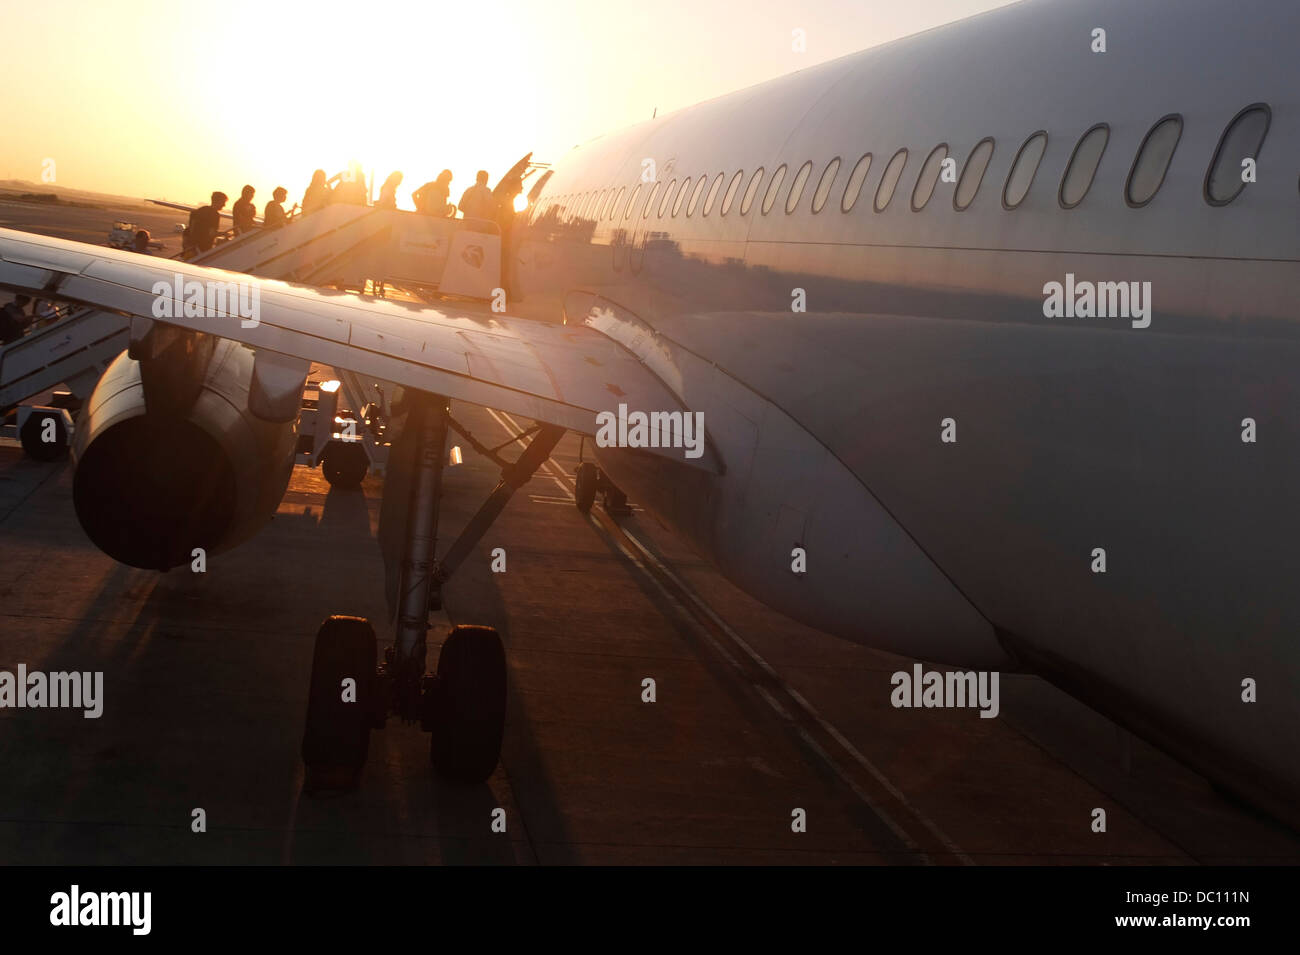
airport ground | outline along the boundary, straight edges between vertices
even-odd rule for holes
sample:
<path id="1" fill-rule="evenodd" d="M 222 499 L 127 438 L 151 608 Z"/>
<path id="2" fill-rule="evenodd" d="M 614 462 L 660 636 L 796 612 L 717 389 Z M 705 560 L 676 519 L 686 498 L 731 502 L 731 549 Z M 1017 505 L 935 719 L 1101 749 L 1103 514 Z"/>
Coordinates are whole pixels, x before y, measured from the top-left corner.
<path id="1" fill-rule="evenodd" d="M 120 566 L 90 545 L 73 514 L 71 464 L 28 461 L 14 440 L 0 438 L 0 669 L 104 671 L 105 711 L 96 721 L 69 710 L 0 709 L 0 864 L 485 863 L 963 864 L 1267 864 L 1300 862 L 1300 835 L 1228 801 L 1201 778 L 1033 676 L 1003 675 L 999 718 L 981 720 L 976 709 L 893 709 L 889 676 L 915 662 L 843 642 L 786 620 L 734 588 L 646 513 L 583 515 L 571 501 L 579 441 L 571 434 L 511 503 L 445 591 L 445 618 L 429 636 L 431 669 L 448 621 L 496 625 L 506 642 L 510 705 L 501 764 L 487 783 L 467 788 L 441 783 L 430 771 L 427 734 L 393 719 L 374 735 L 361 786 L 348 793 L 305 795 L 299 754 L 315 629 L 328 613 L 364 614 L 388 643 L 382 562 L 375 538 L 382 482 L 371 476 L 360 491 L 331 490 L 319 471 L 298 467 L 275 519 L 251 542 L 210 559 L 205 574 L 180 567 L 164 574 Z M 496 467 L 465 446 L 463 464 L 445 471 L 441 537 L 445 545 L 497 483 Z M 489 446 L 505 442 L 529 423 L 473 406 L 455 405 L 454 415 Z M 506 549 L 506 572 L 490 570 L 496 547 Z M 1106 832 L 1092 831 L 1093 809 L 1106 809 Z M 204 809 L 207 832 L 192 832 L 193 810 Z M 795 809 L 806 812 L 806 832 L 791 831 Z M 506 832 L 493 832 L 494 810 L 505 810 Z M 643 702 L 645 679 L 655 680 L 656 702 Z"/>

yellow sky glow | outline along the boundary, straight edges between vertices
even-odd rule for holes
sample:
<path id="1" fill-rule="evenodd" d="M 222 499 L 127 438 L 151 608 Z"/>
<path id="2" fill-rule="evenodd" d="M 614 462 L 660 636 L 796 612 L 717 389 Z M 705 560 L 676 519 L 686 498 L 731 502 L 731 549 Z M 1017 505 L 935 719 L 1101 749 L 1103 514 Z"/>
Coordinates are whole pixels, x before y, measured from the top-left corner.
<path id="1" fill-rule="evenodd" d="M 217 188 L 235 197 L 245 182 L 255 185 L 260 205 L 279 184 L 298 202 L 314 168 L 338 173 L 354 158 L 379 181 L 398 168 L 406 174 L 398 204 L 410 207 L 410 192 L 445 168 L 453 170 L 453 202 L 484 167 L 495 180 L 527 151 L 548 162 L 594 136 L 745 86 L 1007 2 L 1003 0 L 939 0 L 909 5 L 862 2 L 693 2 L 666 0 L 650 5 L 589 0 L 544 3 L 483 0 L 462 4 L 377 0 L 355 3 L 278 4 L 269 0 L 100 0 L 16 0 L 6 11 L 6 89 L 0 98 L 0 177 L 39 182 L 51 159 L 57 185 L 193 203 Z M 806 30 L 807 53 L 791 50 L 791 30 Z"/>

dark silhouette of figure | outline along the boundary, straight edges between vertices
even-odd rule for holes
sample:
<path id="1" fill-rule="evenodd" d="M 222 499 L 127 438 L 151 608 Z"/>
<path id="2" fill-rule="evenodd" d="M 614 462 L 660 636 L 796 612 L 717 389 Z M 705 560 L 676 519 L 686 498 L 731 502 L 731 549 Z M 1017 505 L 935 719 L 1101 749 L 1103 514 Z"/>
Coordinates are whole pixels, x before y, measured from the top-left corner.
<path id="1" fill-rule="evenodd" d="M 455 213 L 449 203 L 450 184 L 453 177 L 450 170 L 444 169 L 435 180 L 425 184 L 415 191 L 412 196 L 417 212 L 436 217 L 446 217 Z"/>
<path id="2" fill-rule="evenodd" d="M 0 308 L 0 345 L 6 345 L 22 337 L 30 320 L 24 310 L 31 300 L 29 296 L 22 294 L 16 295 L 13 301 Z"/>
<path id="3" fill-rule="evenodd" d="M 329 204 L 332 196 L 324 170 L 317 169 L 314 173 L 310 184 L 305 192 L 301 205 L 303 216 L 308 215 L 323 208 Z"/>
<path id="4" fill-rule="evenodd" d="M 198 252 L 206 252 L 212 248 L 220 231 L 220 213 L 229 198 L 223 192 L 212 192 L 210 204 L 191 211 L 188 225 L 183 235 L 183 252 L 188 256 Z"/>
<path id="5" fill-rule="evenodd" d="M 388 176 L 381 188 L 376 207 L 383 209 L 396 210 L 396 190 L 403 180 L 403 172 L 395 171 Z"/>
<path id="6" fill-rule="evenodd" d="M 263 216 L 263 228 L 267 231 L 281 228 L 289 221 L 282 204 L 287 198 L 287 190 L 283 187 L 277 187 L 273 192 L 273 199 L 266 204 Z M 296 205 L 292 208 L 297 209 Z"/>
<path id="7" fill-rule="evenodd" d="M 147 230 L 141 229 L 135 233 L 132 250 L 141 254 L 148 255 L 152 254 L 149 248 L 152 236 Z"/>
<path id="8" fill-rule="evenodd" d="M 338 184 L 334 187 L 331 202 L 335 203 L 364 206 L 368 205 L 368 193 L 365 174 L 359 165 L 351 162 L 347 171 L 336 176 Z"/>
<path id="9" fill-rule="evenodd" d="M 240 235 L 252 231 L 255 227 L 256 210 L 253 201 L 255 190 L 251 185 L 245 185 L 242 190 L 240 199 L 236 200 L 232 208 L 232 215 L 235 235 Z"/>
<path id="10" fill-rule="evenodd" d="M 480 170 L 477 174 L 476 183 L 465 191 L 460 200 L 459 207 L 460 211 L 465 218 L 493 219 L 496 214 L 496 207 L 497 203 L 492 191 L 487 185 L 488 179 L 488 171 Z"/>

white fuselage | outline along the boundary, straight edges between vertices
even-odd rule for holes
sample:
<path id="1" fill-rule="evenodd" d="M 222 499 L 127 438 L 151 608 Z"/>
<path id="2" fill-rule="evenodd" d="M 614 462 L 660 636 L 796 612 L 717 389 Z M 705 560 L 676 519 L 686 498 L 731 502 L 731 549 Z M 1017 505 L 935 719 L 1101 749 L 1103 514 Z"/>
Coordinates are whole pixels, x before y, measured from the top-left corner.
<path id="1" fill-rule="evenodd" d="M 952 665 L 1032 669 L 1281 815 L 1294 819 L 1300 776 L 1300 477 L 1300 337 L 1294 305 L 1300 282 L 1300 68 L 1294 55 L 1300 10 L 1291 0 L 1247 1 L 1024 3 L 772 81 L 593 141 L 559 161 L 515 232 L 509 258 L 512 312 L 583 323 L 594 306 L 627 330 L 630 344 L 702 419 L 726 471 L 716 476 L 637 453 L 601 450 L 600 463 L 633 498 L 674 525 L 741 587 L 788 615 L 854 641 Z M 1272 110 L 1254 181 L 1224 207 L 1203 198 L 1205 176 L 1228 121 L 1254 102 Z M 1134 281 L 1148 295 L 1149 319 L 1046 317 L 1045 285 Z M 973 202 L 958 212 L 953 183 L 940 180 L 923 210 L 911 208 L 919 172 L 932 149 L 944 142 L 960 176 L 976 143 L 992 137 L 993 153 Z M 1167 114 L 1181 116 L 1182 132 L 1158 193 L 1140 208 L 1125 201 L 1126 183 L 1143 138 Z M 1063 172 L 1082 133 L 1099 122 L 1110 127 L 1107 145 L 1086 198 L 1068 210 L 1057 200 Z M 1004 208 L 1003 188 L 1022 142 L 1041 129 L 1048 141 L 1031 188 L 1017 209 Z M 874 203 L 885 166 L 901 147 L 910 151 L 891 202 L 879 213 Z M 851 171 L 865 152 L 874 155 L 852 211 L 841 211 Z M 804 162 L 813 164 L 791 213 L 786 200 Z M 839 158 L 819 213 L 812 210 L 825 169 Z M 793 548 L 806 549 L 807 573 L 791 572 Z M 744 172 L 726 214 L 721 209 L 735 173 Z M 1242 702 L 1245 680 L 1256 681 L 1258 703 Z M 779 166 L 786 170 L 765 214 L 769 187 Z M 1093 52 L 1095 28 L 1106 30 L 1107 52 Z M 718 174 L 724 175 L 708 215 L 703 210 Z M 743 214 L 752 175 L 764 171 Z"/>

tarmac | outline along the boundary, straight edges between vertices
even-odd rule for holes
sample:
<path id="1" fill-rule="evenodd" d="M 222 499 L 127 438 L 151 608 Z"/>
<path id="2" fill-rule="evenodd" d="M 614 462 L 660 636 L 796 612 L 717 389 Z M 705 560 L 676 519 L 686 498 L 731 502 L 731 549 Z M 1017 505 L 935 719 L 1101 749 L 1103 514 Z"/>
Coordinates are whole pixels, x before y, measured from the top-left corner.
<path id="1" fill-rule="evenodd" d="M 382 481 L 368 476 L 361 491 L 332 490 L 318 471 L 298 466 L 276 517 L 251 542 L 209 559 L 206 573 L 141 571 L 119 565 L 90 545 L 72 512 L 70 464 L 30 462 L 11 439 L 0 443 L 0 669 L 103 671 L 104 715 L 91 721 L 78 710 L 0 709 L 0 862 L 50 864 L 502 863 L 507 864 L 1095 864 L 1296 863 L 1300 858 L 1297 835 L 1226 800 L 1200 778 L 1037 678 L 1003 674 L 1000 717 L 982 720 L 975 709 L 894 709 L 889 675 L 916 662 L 847 643 L 786 620 L 731 585 L 642 510 L 614 519 L 598 506 L 584 516 L 571 501 L 579 441 L 571 435 L 514 499 L 444 592 L 446 613 L 430 636 L 430 670 L 449 621 L 495 625 L 508 648 L 509 706 L 501 766 L 484 785 L 463 788 L 438 781 L 429 767 L 428 735 L 395 719 L 372 736 L 369 760 L 357 791 L 304 795 L 299 753 L 315 629 L 330 612 L 368 616 L 385 646 L 390 640 L 376 532 Z M 499 479 L 495 465 L 463 446 L 464 464 L 445 470 L 440 542 L 445 547 Z M 501 444 L 529 424 L 486 409 L 455 404 L 452 414 L 488 445 Z M 506 572 L 490 570 L 495 547 L 506 548 Z M 1095 808 L 1106 809 L 1106 832 L 1091 828 Z M 195 809 L 203 809 L 207 831 L 194 832 Z M 505 833 L 493 830 L 496 809 L 505 810 Z M 646 679 L 654 680 L 655 702 L 644 702 Z"/>

